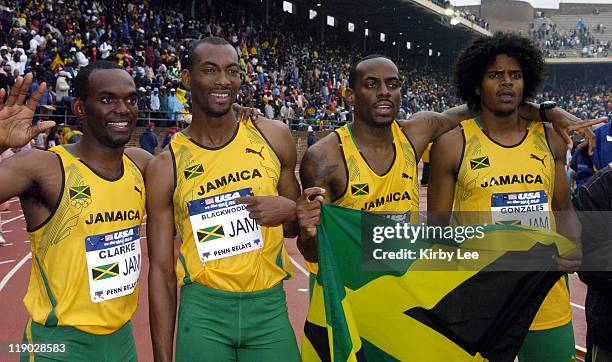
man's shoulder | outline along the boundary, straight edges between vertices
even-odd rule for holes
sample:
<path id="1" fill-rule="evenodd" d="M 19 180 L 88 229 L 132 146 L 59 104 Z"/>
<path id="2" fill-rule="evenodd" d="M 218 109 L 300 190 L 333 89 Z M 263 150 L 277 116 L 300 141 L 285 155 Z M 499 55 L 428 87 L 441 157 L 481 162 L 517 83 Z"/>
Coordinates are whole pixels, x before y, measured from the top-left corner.
<path id="1" fill-rule="evenodd" d="M 464 139 L 464 135 L 463 130 L 461 126 L 457 126 L 449 131 L 439 136 L 434 142 L 444 147 L 453 148 L 459 145 L 463 145 Z"/>
<path id="2" fill-rule="evenodd" d="M 16 170 L 22 170 L 23 172 L 33 176 L 37 174 L 41 171 L 45 173 L 57 171 L 59 173 L 60 167 L 59 155 L 53 152 L 33 148 L 29 150 L 19 152 L 6 160 L 6 165 Z"/>
<path id="3" fill-rule="evenodd" d="M 281 121 L 275 120 L 270 119 L 262 116 L 259 116 L 255 125 L 271 142 L 274 139 L 286 139 L 287 137 L 291 137 L 291 133 L 287 125 Z"/>
<path id="4" fill-rule="evenodd" d="M 328 160 L 334 160 L 336 163 L 341 157 L 340 144 L 339 139 L 336 133 L 332 132 L 321 139 L 307 149 L 304 158 L 308 160 L 319 160 L 325 158 Z"/>

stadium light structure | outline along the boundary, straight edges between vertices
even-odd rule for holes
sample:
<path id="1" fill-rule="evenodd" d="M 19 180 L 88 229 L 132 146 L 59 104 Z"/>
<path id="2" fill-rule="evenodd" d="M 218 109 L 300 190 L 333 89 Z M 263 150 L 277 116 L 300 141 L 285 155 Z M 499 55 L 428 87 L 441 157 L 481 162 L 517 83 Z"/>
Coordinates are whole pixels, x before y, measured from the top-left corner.
<path id="1" fill-rule="evenodd" d="M 327 25 L 330 26 L 335 27 L 335 18 L 331 16 L 327 16 Z"/>
<path id="2" fill-rule="evenodd" d="M 369 30 L 370 29 L 366 28 L 364 34 L 366 37 L 369 36 Z"/>
<path id="3" fill-rule="evenodd" d="M 350 32 L 354 32 L 355 30 L 355 24 L 350 22 L 348 22 L 348 31 Z"/>
<path id="4" fill-rule="evenodd" d="M 428 53 L 430 57 L 431 56 L 433 55 L 433 49 L 429 49 Z"/>
<path id="5" fill-rule="evenodd" d="M 321 7 L 323 5 L 321 3 L 317 3 L 316 5 L 317 7 Z"/>
<path id="6" fill-rule="evenodd" d="M 380 40 L 381 42 L 385 42 L 386 41 L 386 37 L 385 33 L 380 33 Z"/>
<path id="7" fill-rule="evenodd" d="M 287 12 L 288 13 L 293 14 L 293 5 L 292 3 L 287 1 L 283 1 L 283 12 Z"/>
<path id="8" fill-rule="evenodd" d="M 411 44 L 412 43 L 408 41 L 406 44 L 407 51 L 408 50 L 410 50 L 412 46 Z"/>
<path id="9" fill-rule="evenodd" d="M 311 9 L 310 11 L 309 9 L 309 19 L 312 20 L 316 18 L 318 14 L 317 11 Z"/>

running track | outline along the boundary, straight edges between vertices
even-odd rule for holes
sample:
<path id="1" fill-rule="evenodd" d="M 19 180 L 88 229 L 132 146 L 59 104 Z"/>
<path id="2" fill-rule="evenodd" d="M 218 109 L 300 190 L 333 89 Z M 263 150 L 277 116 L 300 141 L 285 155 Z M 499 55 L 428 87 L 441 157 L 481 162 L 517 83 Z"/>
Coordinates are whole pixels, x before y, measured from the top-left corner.
<path id="1" fill-rule="evenodd" d="M 31 267 L 30 246 L 25 229 L 25 223 L 19 201 L 12 198 L 9 210 L 1 213 L 4 235 L 8 244 L 0 249 L 0 300 L 1 304 L 0 313 L 0 342 L 3 346 L 7 343 L 20 343 L 27 316 L 22 300 L 27 288 Z M 288 239 L 285 243 L 294 264 L 294 278 L 285 283 L 289 314 L 299 344 L 302 336 L 302 328 L 307 311 L 308 279 L 303 259 L 297 250 L 294 239 Z M 146 237 L 141 237 L 142 248 L 145 262 L 141 271 L 140 305 L 132 321 L 136 338 L 136 345 L 140 361 L 152 361 L 152 354 L 148 321 L 148 305 L 146 295 L 148 266 L 146 254 Z M 576 275 L 570 275 L 570 283 L 574 328 L 577 346 L 585 346 L 586 328 L 584 309 L 584 304 L 586 288 L 578 279 Z M 426 189 L 422 187 L 420 196 L 421 202 L 421 210 L 425 210 Z M 5 355 L 0 355 L 0 361 L 18 361 L 18 356 Z"/>

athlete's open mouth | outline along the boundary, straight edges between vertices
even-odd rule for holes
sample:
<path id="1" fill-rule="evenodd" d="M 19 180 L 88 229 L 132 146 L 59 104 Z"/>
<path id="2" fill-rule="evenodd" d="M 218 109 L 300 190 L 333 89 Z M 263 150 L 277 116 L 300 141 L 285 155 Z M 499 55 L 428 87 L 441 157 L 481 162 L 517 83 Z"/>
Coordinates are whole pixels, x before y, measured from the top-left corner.
<path id="1" fill-rule="evenodd" d="M 118 131 L 123 131 L 128 130 L 130 126 L 130 122 L 128 121 L 114 121 L 110 122 L 107 122 L 107 127 L 111 128 Z"/>
<path id="2" fill-rule="evenodd" d="M 216 102 L 221 103 L 227 102 L 230 98 L 231 94 L 231 91 L 227 90 L 218 90 L 216 91 L 212 91 L 210 94 L 211 96 Z"/>

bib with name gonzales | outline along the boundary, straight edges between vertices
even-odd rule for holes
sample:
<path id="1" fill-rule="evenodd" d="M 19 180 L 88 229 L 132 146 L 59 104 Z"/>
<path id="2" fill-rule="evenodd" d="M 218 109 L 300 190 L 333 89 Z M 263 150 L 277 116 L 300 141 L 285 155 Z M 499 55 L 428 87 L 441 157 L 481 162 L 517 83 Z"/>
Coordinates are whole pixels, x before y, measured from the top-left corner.
<path id="1" fill-rule="evenodd" d="M 179 286 L 195 282 L 216 289 L 241 292 L 257 291 L 273 287 L 291 275 L 292 268 L 283 243 L 283 226 L 263 227 L 250 218 L 245 204 L 236 204 L 235 198 L 248 195 L 261 196 L 278 196 L 277 187 L 281 169 L 279 158 L 263 133 L 249 120 L 247 124 L 236 123 L 234 133 L 225 145 L 213 148 L 199 144 L 185 132 L 178 133 L 170 143 L 175 177 L 175 188 L 173 196 L 175 226 L 182 242 L 176 267 Z"/>
<path id="2" fill-rule="evenodd" d="M 111 181 L 96 173 L 64 147 L 59 146 L 51 149 L 61 160 L 63 182 L 60 199 L 49 218 L 41 225 L 28 231 L 31 242 L 33 264 L 29 287 L 24 301 L 32 319 L 36 322 L 48 326 L 71 326 L 89 333 L 106 334 L 116 331 L 131 319 L 138 302 L 138 281 L 141 265 L 140 225 L 144 216 L 146 196 L 142 174 L 134 162 L 124 155 L 122 162 L 122 176 Z"/>

